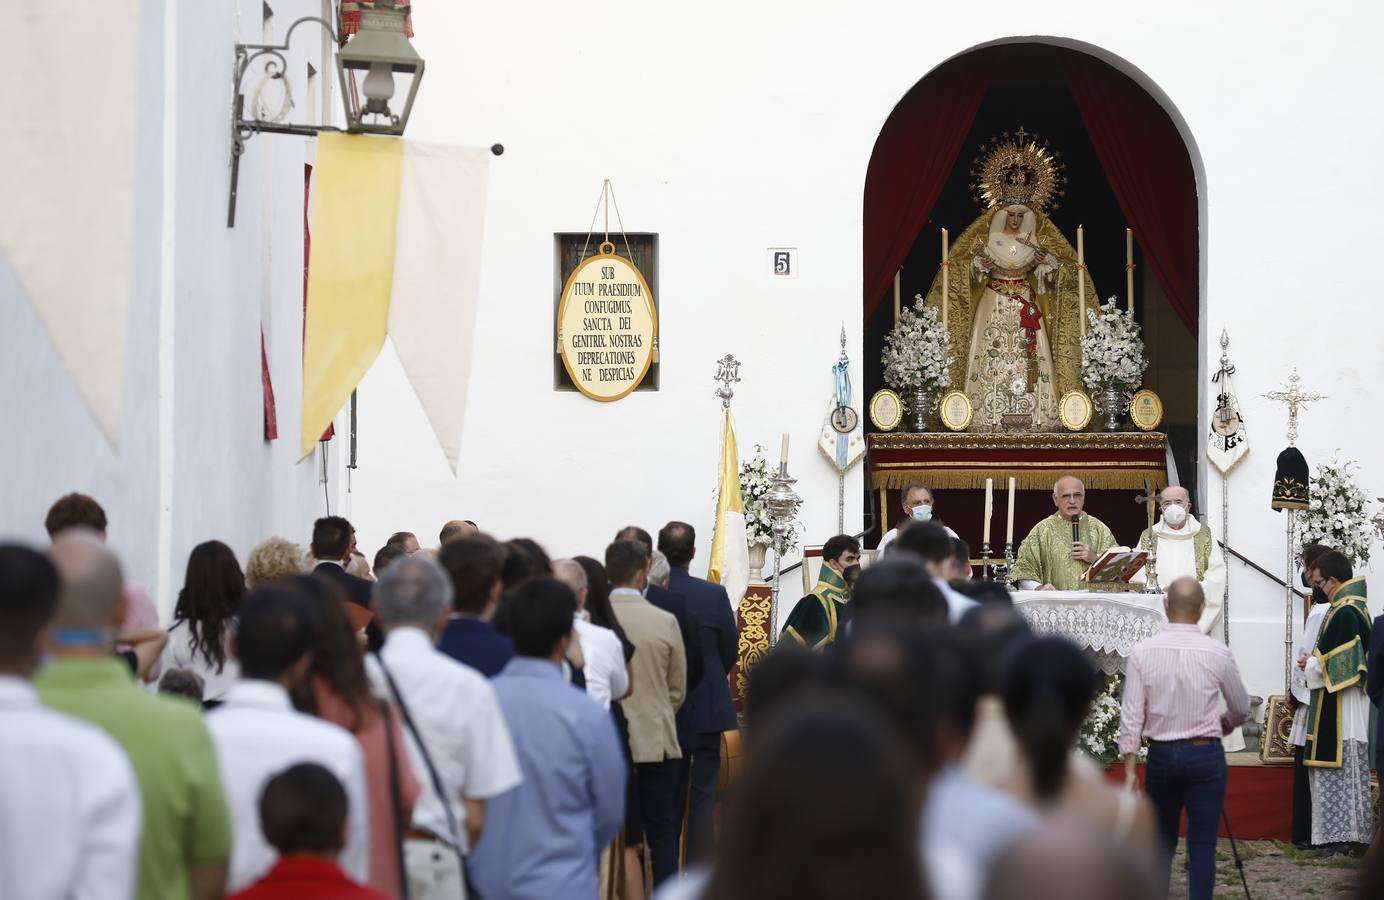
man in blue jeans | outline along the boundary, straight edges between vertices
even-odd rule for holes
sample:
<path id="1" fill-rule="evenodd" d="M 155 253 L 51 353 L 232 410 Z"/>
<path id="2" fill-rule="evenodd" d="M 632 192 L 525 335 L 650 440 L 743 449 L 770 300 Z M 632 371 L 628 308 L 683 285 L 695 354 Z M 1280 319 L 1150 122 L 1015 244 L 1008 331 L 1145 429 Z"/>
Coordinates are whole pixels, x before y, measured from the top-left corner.
<path id="1" fill-rule="evenodd" d="M 1120 728 L 1120 750 L 1124 756 L 1127 788 L 1137 790 L 1136 755 L 1142 738 L 1150 742 L 1144 789 L 1155 807 L 1161 841 L 1160 876 L 1166 889 L 1183 809 L 1187 811 L 1188 900 L 1211 898 L 1215 880 L 1215 848 L 1226 786 L 1226 764 L 1221 738 L 1248 718 L 1249 699 L 1229 648 L 1200 632 L 1198 624 L 1205 602 L 1201 584 L 1191 575 L 1174 579 L 1166 593 L 1165 610 L 1169 624 L 1163 632 L 1135 646 L 1128 661 Z M 1219 712 L 1222 697 L 1228 711 L 1223 715 Z"/>

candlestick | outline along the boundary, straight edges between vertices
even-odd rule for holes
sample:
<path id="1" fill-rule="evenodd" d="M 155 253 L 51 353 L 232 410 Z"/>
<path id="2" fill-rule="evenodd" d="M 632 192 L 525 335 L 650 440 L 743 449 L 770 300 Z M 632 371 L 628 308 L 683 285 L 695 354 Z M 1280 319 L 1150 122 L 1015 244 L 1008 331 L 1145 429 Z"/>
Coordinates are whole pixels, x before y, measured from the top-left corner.
<path id="1" fill-rule="evenodd" d="M 893 286 L 894 320 L 895 326 L 899 322 L 901 314 L 901 268 L 894 277 Z"/>
<path id="2" fill-rule="evenodd" d="M 785 469 L 788 457 L 789 445 L 789 432 L 782 433 L 780 464 L 780 471 Z"/>
<path id="3" fill-rule="evenodd" d="M 1129 312 L 1133 314 L 1134 306 L 1134 268 L 1133 245 L 1132 229 L 1126 228 L 1127 272 L 1127 303 Z"/>
<path id="4" fill-rule="evenodd" d="M 941 312 L 941 322 L 944 329 L 947 327 L 948 321 L 949 289 L 949 231 L 944 227 L 941 231 L 942 259 L 941 263 L 942 279 Z"/>
<path id="5" fill-rule="evenodd" d="M 1016 479 L 1011 475 L 1008 479 L 1008 503 L 1006 537 L 1006 544 L 1009 545 L 1013 544 L 1014 534 L 1015 492 L 1016 484 Z"/>
<path id="6" fill-rule="evenodd" d="M 993 478 L 986 478 L 985 483 L 985 490 L 983 543 L 987 545 L 989 544 L 993 502 Z"/>
<path id="7" fill-rule="evenodd" d="M 1084 226 L 1079 225 L 1077 231 L 1078 285 L 1080 332 L 1080 337 L 1085 338 L 1087 317 L 1085 307 L 1085 283 L 1086 271 L 1084 257 Z"/>

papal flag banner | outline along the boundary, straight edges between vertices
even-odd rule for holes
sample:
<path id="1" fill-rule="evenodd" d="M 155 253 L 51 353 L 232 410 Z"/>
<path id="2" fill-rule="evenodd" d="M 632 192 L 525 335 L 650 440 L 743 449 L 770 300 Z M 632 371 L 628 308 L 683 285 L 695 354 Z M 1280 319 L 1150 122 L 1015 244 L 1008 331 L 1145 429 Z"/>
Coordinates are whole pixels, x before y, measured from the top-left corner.
<path id="1" fill-rule="evenodd" d="M 369 369 L 388 334 L 453 472 L 459 460 L 479 289 L 479 275 L 489 151 L 377 137 L 325 133 L 319 136 L 312 200 L 312 236 L 305 334 L 301 450 L 305 457 Z"/>
<path id="2" fill-rule="evenodd" d="M 738 608 L 749 582 L 749 560 L 743 499 L 740 488 L 738 454 L 731 412 L 726 408 L 723 417 L 719 482 L 714 532 L 707 579 L 724 586 L 733 606 Z"/>

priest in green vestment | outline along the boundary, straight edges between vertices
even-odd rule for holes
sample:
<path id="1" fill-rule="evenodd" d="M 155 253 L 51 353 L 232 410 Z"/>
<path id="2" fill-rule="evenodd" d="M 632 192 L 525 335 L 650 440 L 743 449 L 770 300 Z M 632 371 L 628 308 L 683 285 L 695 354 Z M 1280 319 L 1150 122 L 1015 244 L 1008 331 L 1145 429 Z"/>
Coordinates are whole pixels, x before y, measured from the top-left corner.
<path id="1" fill-rule="evenodd" d="M 1009 582 L 1022 590 L 1079 590 L 1082 586 L 1081 577 L 1092 564 L 1117 543 L 1109 528 L 1097 518 L 1084 513 L 1084 483 L 1072 476 L 1064 476 L 1054 486 L 1052 498 L 1057 512 L 1036 524 L 1020 545 L 1015 564 L 1009 575 Z M 1078 540 L 1073 540 L 1073 516 L 1078 518 Z"/>
<path id="2" fill-rule="evenodd" d="M 1371 799 L 1368 754 L 1369 702 L 1365 689 L 1372 618 L 1367 606 L 1365 579 L 1354 577 L 1350 560 L 1334 549 L 1318 556 L 1310 565 L 1308 578 L 1328 595 L 1330 605 L 1311 656 L 1305 654 L 1297 660 L 1311 693 L 1303 761 L 1308 770 L 1312 807 L 1311 820 L 1312 844 L 1346 851 L 1370 842 L 1374 832 L 1374 814 Z"/>
<path id="3" fill-rule="evenodd" d="M 793 607 L 781 635 L 816 652 L 836 640 L 848 598 L 849 590 L 845 574 L 847 569 L 858 565 L 860 557 L 860 543 L 850 535 L 837 535 L 827 541 L 823 548 L 823 562 L 815 588 Z"/>

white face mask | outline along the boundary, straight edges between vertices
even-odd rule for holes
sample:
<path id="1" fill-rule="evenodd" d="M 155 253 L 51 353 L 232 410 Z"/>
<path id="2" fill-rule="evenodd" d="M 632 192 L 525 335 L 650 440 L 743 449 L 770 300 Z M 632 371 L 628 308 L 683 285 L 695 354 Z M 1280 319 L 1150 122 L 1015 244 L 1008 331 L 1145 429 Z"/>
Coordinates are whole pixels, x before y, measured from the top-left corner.
<path id="1" fill-rule="evenodd" d="M 1170 505 L 1163 513 L 1163 519 L 1169 526 L 1178 527 L 1185 523 L 1188 517 L 1188 513 L 1186 508 L 1180 505 Z"/>
<path id="2" fill-rule="evenodd" d="M 911 516 L 914 520 L 921 521 L 929 521 L 932 517 L 932 507 L 927 504 L 920 504 L 912 509 Z"/>

